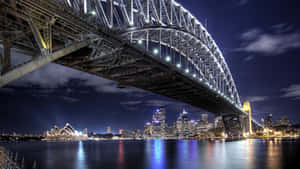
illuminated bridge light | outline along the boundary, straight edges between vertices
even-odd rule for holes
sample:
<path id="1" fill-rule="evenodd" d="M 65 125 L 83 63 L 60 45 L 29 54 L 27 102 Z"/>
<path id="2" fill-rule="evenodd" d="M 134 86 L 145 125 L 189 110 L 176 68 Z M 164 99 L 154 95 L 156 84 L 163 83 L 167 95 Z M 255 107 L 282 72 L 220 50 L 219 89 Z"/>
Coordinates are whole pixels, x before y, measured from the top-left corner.
<path id="1" fill-rule="evenodd" d="M 95 11 L 91 11 L 90 14 L 92 14 L 94 17 L 96 14 L 96 12 Z"/>
<path id="2" fill-rule="evenodd" d="M 189 69 L 186 69 L 185 72 L 188 73 L 189 73 Z"/>
<path id="3" fill-rule="evenodd" d="M 177 68 L 181 68 L 181 64 L 179 62 L 176 66 Z"/>
<path id="4" fill-rule="evenodd" d="M 202 83 L 203 79 L 202 78 L 199 79 Z"/>
<path id="5" fill-rule="evenodd" d="M 171 57 L 169 56 L 167 56 L 166 59 L 167 62 L 170 62 L 171 61 Z"/>
<path id="6" fill-rule="evenodd" d="M 193 77 L 196 78 L 196 74 L 193 74 Z"/>
<path id="7" fill-rule="evenodd" d="M 159 50 L 155 48 L 153 51 L 153 54 L 156 55 L 159 53 Z"/>
<path id="8" fill-rule="evenodd" d="M 138 43 L 140 45 L 144 44 L 143 43 L 143 41 L 142 40 L 138 40 L 137 44 Z"/>

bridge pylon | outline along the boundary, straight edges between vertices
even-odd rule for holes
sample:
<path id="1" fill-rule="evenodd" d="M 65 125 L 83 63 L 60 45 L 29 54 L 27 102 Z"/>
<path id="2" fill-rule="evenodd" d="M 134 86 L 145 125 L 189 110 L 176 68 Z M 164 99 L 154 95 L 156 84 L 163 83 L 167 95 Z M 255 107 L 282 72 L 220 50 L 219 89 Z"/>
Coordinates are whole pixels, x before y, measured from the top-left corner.
<path id="1" fill-rule="evenodd" d="M 251 115 L 252 117 L 251 112 L 250 102 L 249 101 L 245 101 L 243 105 L 243 111 L 247 112 L 248 114 L 248 131 L 251 136 L 252 133 L 252 120 Z"/>

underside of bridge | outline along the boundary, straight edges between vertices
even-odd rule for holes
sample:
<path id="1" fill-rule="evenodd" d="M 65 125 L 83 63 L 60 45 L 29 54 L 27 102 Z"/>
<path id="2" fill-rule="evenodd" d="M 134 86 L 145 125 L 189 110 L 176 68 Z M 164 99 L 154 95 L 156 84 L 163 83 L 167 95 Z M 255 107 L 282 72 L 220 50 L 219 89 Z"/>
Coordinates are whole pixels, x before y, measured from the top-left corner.
<path id="1" fill-rule="evenodd" d="M 117 81 L 119 88 L 131 86 L 149 91 L 187 103 L 196 107 L 200 107 L 217 115 L 230 114 L 235 114 L 237 115 L 241 112 L 233 106 L 227 101 L 222 99 L 219 94 L 211 92 L 207 87 L 196 81 L 192 77 L 186 76 L 175 67 L 162 62 L 158 59 L 152 57 L 140 50 L 129 46 L 122 46 L 121 49 L 113 53 L 94 60 L 86 60 L 83 58 L 89 58 L 92 52 L 91 48 L 83 48 L 76 52 L 55 61 L 56 63 L 86 72 L 112 80 Z"/>

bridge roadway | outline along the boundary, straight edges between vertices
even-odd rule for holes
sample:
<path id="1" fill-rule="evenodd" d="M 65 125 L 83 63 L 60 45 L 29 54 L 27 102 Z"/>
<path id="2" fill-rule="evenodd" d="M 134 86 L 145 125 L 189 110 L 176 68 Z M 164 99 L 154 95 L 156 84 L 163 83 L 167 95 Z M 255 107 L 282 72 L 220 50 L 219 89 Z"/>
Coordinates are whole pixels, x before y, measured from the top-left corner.
<path id="1" fill-rule="evenodd" d="M 111 28 L 114 18 L 108 25 L 107 20 L 103 19 L 98 23 L 94 9 L 87 13 L 84 1 L 77 0 L 77 9 L 70 7 L 70 1 L 56 0 L 0 0 L 0 42 L 4 51 L 0 59 L 1 66 L 0 87 L 50 62 L 54 62 L 118 82 L 120 88 L 132 86 L 146 90 L 184 102 L 194 106 L 202 108 L 217 115 L 227 116 L 231 115 L 238 116 L 247 113 L 242 110 L 234 83 L 227 65 L 217 47 L 206 32 L 204 37 L 212 42 L 203 47 L 204 40 L 198 40 L 196 36 L 187 34 L 185 30 L 171 27 L 165 30 L 161 25 L 144 26 L 140 32 L 135 28 L 128 34 L 120 29 Z M 31 60 L 19 65 L 13 65 L 10 56 L 11 49 L 32 56 Z M 167 38 L 173 38 L 173 32 L 175 37 L 171 44 L 162 39 L 163 34 L 171 33 Z M 123 8 L 114 9 L 114 2 L 107 0 L 111 3 L 106 12 L 110 9 L 115 13 Z M 192 42 L 198 41 L 193 48 L 189 48 L 190 42 L 184 41 L 188 36 Z M 98 17 L 102 16 L 100 10 L 99 5 L 96 9 Z M 139 39 L 144 32 L 147 31 L 146 38 Z M 185 67 L 178 66 L 178 60 L 182 63 Z M 192 53 L 196 56 L 188 57 L 188 53 Z M 173 53 L 172 58 L 164 58 Z M 201 66 L 208 70 L 201 71 Z M 207 54 L 204 59 L 199 57 Z M 158 44 L 158 48 L 151 47 Z M 159 28 L 158 35 L 155 29 Z M 186 43 L 186 48 L 181 48 Z M 149 35 L 149 31 L 155 32 Z M 153 36 L 153 40 L 147 36 Z M 206 30 L 199 25 L 200 29 Z M 193 62 L 194 57 L 198 60 Z M 185 49 L 190 51 L 184 53 Z M 196 72 L 193 75 L 190 71 Z M 126 19 L 121 19 L 124 23 Z M 194 49 L 199 46 L 199 50 Z M 213 53 L 217 56 L 212 57 Z M 181 39 L 177 37 L 184 36 Z"/>

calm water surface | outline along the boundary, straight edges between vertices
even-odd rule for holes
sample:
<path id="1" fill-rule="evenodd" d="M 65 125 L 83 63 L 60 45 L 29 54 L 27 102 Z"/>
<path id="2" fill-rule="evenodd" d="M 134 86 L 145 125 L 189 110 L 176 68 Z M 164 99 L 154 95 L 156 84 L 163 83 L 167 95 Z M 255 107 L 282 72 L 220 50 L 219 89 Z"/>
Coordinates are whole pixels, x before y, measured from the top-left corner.
<path id="1" fill-rule="evenodd" d="M 25 157 L 25 164 L 26 168 L 31 168 L 34 160 L 37 160 L 38 168 L 45 169 L 278 169 L 282 168 L 287 169 L 295 168 L 300 169 L 300 140 L 290 139 L 287 140 L 283 139 L 261 140 L 250 139 L 248 140 L 226 142 L 222 140 L 215 141 L 183 140 L 152 140 L 130 141 L 93 141 L 71 142 L 32 142 L 1 144 L 12 152 L 19 152 L 19 156 Z"/>

